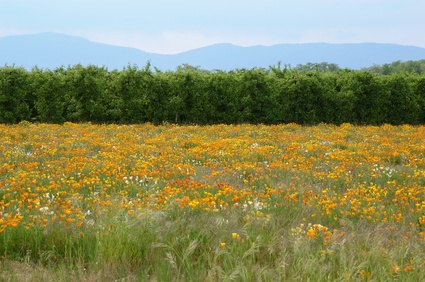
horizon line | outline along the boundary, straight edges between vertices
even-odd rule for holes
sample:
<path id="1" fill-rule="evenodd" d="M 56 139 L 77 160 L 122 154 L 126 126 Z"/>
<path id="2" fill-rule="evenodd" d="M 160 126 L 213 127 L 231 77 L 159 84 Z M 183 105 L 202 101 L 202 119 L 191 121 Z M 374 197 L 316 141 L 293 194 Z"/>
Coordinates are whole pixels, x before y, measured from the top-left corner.
<path id="1" fill-rule="evenodd" d="M 115 44 L 103 41 L 98 41 L 79 35 L 70 34 L 58 32 L 50 31 L 45 32 L 25 33 L 12 34 L 0 36 L 0 39 L 11 37 L 20 37 L 42 35 L 50 34 L 54 35 L 58 35 L 77 38 L 88 41 L 94 43 L 103 44 L 118 47 L 135 49 L 140 51 L 146 53 L 161 55 L 175 55 L 182 54 L 193 51 L 215 46 L 222 45 L 227 45 L 235 47 L 244 48 L 267 47 L 274 47 L 284 45 L 360 45 L 364 44 L 387 45 L 393 45 L 407 47 L 411 47 L 425 49 L 425 47 L 414 45 L 409 44 L 373 42 L 310 42 L 290 42 L 286 43 L 266 44 L 240 45 L 228 42 L 214 43 L 193 48 L 182 51 L 168 53 L 147 51 L 137 47 L 125 45 Z"/>

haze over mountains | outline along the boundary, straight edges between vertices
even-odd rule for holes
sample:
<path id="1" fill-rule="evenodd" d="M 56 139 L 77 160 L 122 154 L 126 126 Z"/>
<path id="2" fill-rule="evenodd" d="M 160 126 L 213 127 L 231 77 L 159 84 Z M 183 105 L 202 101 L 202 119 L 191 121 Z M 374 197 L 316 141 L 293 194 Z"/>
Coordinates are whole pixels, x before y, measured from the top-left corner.
<path id="1" fill-rule="evenodd" d="M 178 65 L 187 64 L 211 70 L 215 69 L 226 70 L 259 67 L 267 68 L 280 62 L 285 65 L 295 66 L 299 64 L 327 62 L 336 64 L 342 67 L 357 69 L 369 67 L 375 64 L 383 64 L 398 61 L 416 60 L 425 59 L 425 48 L 392 44 L 365 43 L 349 44 L 310 43 L 306 44 L 282 44 L 271 46 L 262 46 L 242 47 L 229 44 L 217 44 L 172 55 L 157 54 L 145 52 L 135 48 L 123 47 L 89 41 L 84 38 L 55 33 L 40 33 L 42 34 L 9 36 L 0 38 L 0 66 L 9 65 L 22 66 L 29 69 L 35 66 L 52 69 L 62 66 L 80 64 L 84 65 L 93 64 L 107 67 L 111 69 L 121 69 L 129 64 L 143 67 L 149 60 L 154 67 L 163 70 L 174 70 Z"/>

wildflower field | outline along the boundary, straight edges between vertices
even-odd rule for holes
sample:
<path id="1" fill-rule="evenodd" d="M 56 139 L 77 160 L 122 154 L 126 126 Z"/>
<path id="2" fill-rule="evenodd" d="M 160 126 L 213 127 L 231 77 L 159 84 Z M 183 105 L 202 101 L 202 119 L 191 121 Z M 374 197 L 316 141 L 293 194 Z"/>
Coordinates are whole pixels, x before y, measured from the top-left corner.
<path id="1" fill-rule="evenodd" d="M 308 127 L 293 124 L 268 126 L 263 125 L 163 126 L 144 125 L 36 124 L 23 122 L 15 125 L 0 125 L 0 280 L 88 281 L 121 279 L 125 281 L 229 281 L 337 280 L 418 281 L 425 279 L 425 126 L 385 126 L 321 125 Z"/>

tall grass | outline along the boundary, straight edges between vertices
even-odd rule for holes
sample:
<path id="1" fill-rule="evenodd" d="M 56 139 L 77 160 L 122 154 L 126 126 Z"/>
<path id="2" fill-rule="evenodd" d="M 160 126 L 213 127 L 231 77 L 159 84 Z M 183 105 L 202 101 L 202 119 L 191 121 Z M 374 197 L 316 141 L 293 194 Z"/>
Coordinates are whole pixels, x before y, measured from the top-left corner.
<path id="1" fill-rule="evenodd" d="M 1 234 L 3 257 L 1 267 L 1 279 L 6 281 L 47 279 L 51 281 L 86 280 L 109 280 L 113 279 L 163 281 L 311 281 L 362 281 L 366 280 L 389 281 L 421 281 L 425 276 L 425 262 L 424 243 L 408 228 L 393 228 L 382 225 L 375 226 L 363 221 L 355 223 L 346 221 L 346 226 L 335 233 L 326 241 L 320 234 L 318 238 L 307 238 L 305 229 L 300 228 L 300 224 L 309 225 L 299 209 L 275 209 L 259 211 L 237 210 L 211 214 L 174 210 L 161 211 L 145 210 L 129 220 L 124 214 L 110 214 L 93 229 L 67 231 L 54 226 L 46 230 L 17 228 L 9 229 Z"/>

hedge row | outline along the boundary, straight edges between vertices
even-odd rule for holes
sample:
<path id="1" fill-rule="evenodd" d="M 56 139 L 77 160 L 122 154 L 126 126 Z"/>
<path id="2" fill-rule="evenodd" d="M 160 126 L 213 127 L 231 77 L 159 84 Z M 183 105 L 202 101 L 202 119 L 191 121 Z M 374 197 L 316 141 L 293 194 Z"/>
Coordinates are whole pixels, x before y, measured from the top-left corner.
<path id="1" fill-rule="evenodd" d="M 78 65 L 72 67 L 53 70 L 34 69 L 30 71 L 20 68 L 7 66 L 0 69 L 0 123 L 15 123 L 24 120 L 53 123 L 61 123 L 66 121 L 104 123 L 138 123 L 151 122 L 156 124 L 164 122 L 188 124 L 241 123 L 262 123 L 269 124 L 294 122 L 301 124 L 333 123 L 338 124 L 347 122 L 357 124 L 425 124 L 425 75 L 403 73 L 388 75 L 379 75 L 364 71 L 343 70 L 336 72 L 302 71 L 276 67 L 268 69 L 243 69 L 229 72 L 200 70 L 189 66 L 183 66 L 172 72 L 163 72 L 152 70 L 149 65 L 142 69 L 130 66 L 120 71 L 109 71 L 103 67 Z"/>

